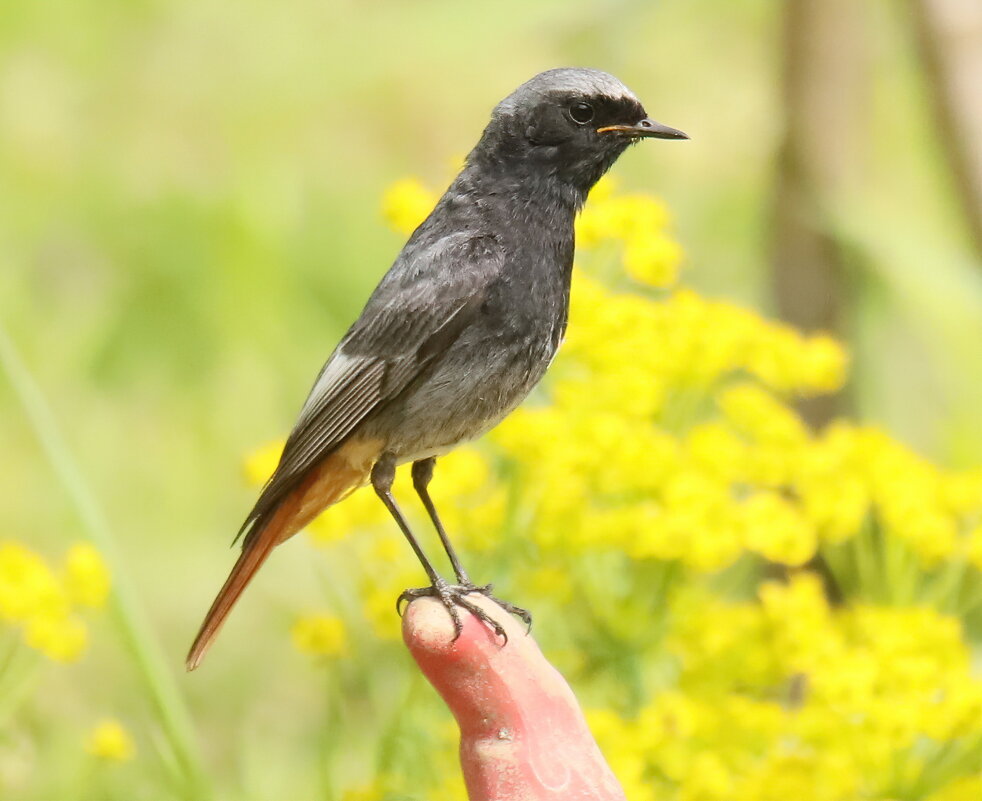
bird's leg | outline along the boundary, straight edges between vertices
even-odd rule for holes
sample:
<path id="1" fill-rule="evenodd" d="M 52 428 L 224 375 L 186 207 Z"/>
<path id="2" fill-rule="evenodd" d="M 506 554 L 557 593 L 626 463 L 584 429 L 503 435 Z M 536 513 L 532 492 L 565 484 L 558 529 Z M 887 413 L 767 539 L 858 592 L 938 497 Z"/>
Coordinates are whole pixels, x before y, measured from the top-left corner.
<path id="1" fill-rule="evenodd" d="M 376 493 L 393 517 L 415 553 L 433 586 L 446 582 L 436 571 L 432 564 L 426 556 L 397 505 L 391 491 L 395 473 L 395 459 L 385 453 L 374 465 L 371 472 L 371 482 Z"/>
<path id="2" fill-rule="evenodd" d="M 412 466 L 412 475 L 413 485 L 423 504 L 439 536 L 446 553 L 450 560 L 458 583 L 463 586 L 473 585 L 461 564 L 457 555 L 447 535 L 428 490 L 428 485 L 432 478 L 436 461 L 434 456 L 414 462 Z"/>
<path id="3" fill-rule="evenodd" d="M 433 456 L 413 463 L 412 470 L 413 485 L 423 504 L 438 534 L 453 568 L 458 584 L 470 592 L 477 592 L 491 599 L 507 611 L 519 617 L 527 626 L 531 628 L 531 616 L 528 611 L 509 602 L 499 599 L 492 595 L 493 584 L 478 586 L 473 583 L 462 566 L 443 525 L 428 490 L 428 485 L 432 479 L 436 460 Z"/>
<path id="4" fill-rule="evenodd" d="M 405 603 L 424 596 L 438 598 L 447 610 L 453 622 L 456 640 L 460 635 L 463 628 L 457 606 L 464 608 L 487 625 L 507 643 L 507 635 L 501 625 L 483 610 L 465 597 L 471 591 L 473 586 L 452 585 L 439 575 L 424 553 L 392 496 L 391 489 L 395 472 L 395 458 L 390 454 L 383 454 L 372 468 L 371 482 L 376 493 L 393 517 L 421 563 L 431 583 L 430 587 L 407 589 L 397 599 L 397 610 Z"/>

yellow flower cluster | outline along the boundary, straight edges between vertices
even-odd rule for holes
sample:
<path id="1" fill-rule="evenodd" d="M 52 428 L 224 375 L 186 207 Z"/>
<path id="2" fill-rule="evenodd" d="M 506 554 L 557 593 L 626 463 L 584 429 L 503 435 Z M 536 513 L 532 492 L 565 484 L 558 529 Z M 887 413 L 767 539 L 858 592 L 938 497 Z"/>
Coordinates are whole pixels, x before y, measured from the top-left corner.
<path id="1" fill-rule="evenodd" d="M 620 193 L 607 181 L 596 189 L 577 224 L 580 260 L 574 273 L 568 341 L 540 391 L 478 446 L 463 447 L 439 461 L 432 488 L 437 506 L 475 579 L 501 578 L 500 594 L 537 610 L 551 653 L 580 689 L 617 700 L 590 719 L 631 799 L 926 799 L 944 801 L 979 796 L 982 753 L 982 681 L 970 658 L 967 619 L 982 607 L 982 471 L 949 471 L 927 461 L 876 427 L 842 420 L 812 432 L 793 408 L 796 399 L 837 390 L 845 380 L 849 357 L 829 335 L 806 335 L 739 306 L 674 287 L 683 254 L 668 232 L 669 214 L 656 198 Z M 359 490 L 310 526 L 315 540 L 331 546 L 364 590 L 364 615 L 381 638 L 397 639 L 394 597 L 423 578 L 398 532 L 371 491 Z M 405 181 L 386 194 L 384 214 L 399 231 L 411 231 L 429 211 L 436 196 L 417 181 Z M 786 584 L 762 581 L 768 562 L 800 569 L 819 555 L 844 605 L 831 607 L 815 575 L 799 572 Z M 396 481 L 395 495 L 421 535 L 429 525 L 405 476 Z M 261 484 L 274 467 L 282 444 L 273 442 L 248 461 L 250 480 Z M 624 274 L 661 289 L 627 292 Z M 316 650 L 314 629 L 294 642 L 304 650 Z M 363 797 L 384 797 L 378 784 Z"/>
<path id="2" fill-rule="evenodd" d="M 101 608 L 105 603 L 110 587 L 109 572 L 97 551 L 89 544 L 76 544 L 69 549 L 60 570 L 53 569 L 37 554 L 19 543 L 7 541 L 0 543 L 0 621 L 20 629 L 25 644 L 56 661 L 68 662 L 78 658 L 86 645 L 87 629 L 78 612 L 79 607 Z"/>
<path id="3" fill-rule="evenodd" d="M 842 384 L 846 359 L 838 345 L 825 336 L 808 338 L 729 304 L 705 300 L 685 290 L 659 301 L 611 292 L 581 274 L 574 282 L 569 340 L 551 386 L 553 402 L 547 406 L 527 406 L 510 417 L 492 437 L 519 466 L 546 522 L 533 529 L 547 547 L 560 531 L 562 544 L 617 548 L 637 558 L 683 559 L 699 569 L 715 570 L 731 563 L 744 548 L 790 564 L 801 564 L 813 554 L 819 533 L 802 506 L 783 497 L 783 489 L 814 441 L 796 414 L 773 393 L 813 394 Z"/>
<path id="4" fill-rule="evenodd" d="M 969 655 L 958 620 L 925 608 L 886 608 L 859 604 L 847 609 L 830 609 L 818 578 L 803 572 L 786 584 L 764 583 L 756 600 L 733 604 L 699 591 L 681 594 L 672 605 L 667 649 L 677 660 L 679 673 L 675 688 L 659 693 L 628 720 L 605 709 L 590 714 L 594 730 L 632 799 L 697 799 L 720 801 L 736 798 L 844 801 L 914 797 L 926 755 L 949 758 L 974 741 L 977 759 L 982 706 L 982 682 L 970 674 Z M 952 776 L 938 775 L 940 785 Z"/>
<path id="5" fill-rule="evenodd" d="M 132 760 L 136 753 L 136 748 L 131 736 L 121 722 L 115 719 L 105 719 L 96 724 L 87 736 L 85 744 L 86 750 L 92 755 L 103 760 L 120 762 Z"/>
<path id="6" fill-rule="evenodd" d="M 609 244 L 619 249 L 626 273 L 639 282 L 657 287 L 671 286 L 676 282 L 683 259 L 683 251 L 678 242 L 667 233 L 670 216 L 664 204 L 649 195 L 617 193 L 615 180 L 609 175 L 599 182 L 591 193 L 589 202 L 576 222 L 576 243 L 581 252 Z"/>

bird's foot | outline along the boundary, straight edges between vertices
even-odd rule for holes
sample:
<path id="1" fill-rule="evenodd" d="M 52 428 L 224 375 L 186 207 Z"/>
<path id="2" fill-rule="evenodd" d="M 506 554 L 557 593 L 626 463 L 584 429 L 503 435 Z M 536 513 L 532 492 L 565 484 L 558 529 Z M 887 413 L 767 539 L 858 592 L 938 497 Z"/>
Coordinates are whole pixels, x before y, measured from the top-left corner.
<path id="1" fill-rule="evenodd" d="M 470 592 L 478 593 L 488 598 L 509 613 L 514 615 L 524 622 L 529 632 L 531 630 L 532 620 L 531 614 L 525 609 L 509 602 L 498 598 L 492 594 L 493 588 L 492 584 L 477 586 L 472 583 L 468 582 L 463 585 Z"/>
<path id="2" fill-rule="evenodd" d="M 441 579 L 432 586 L 404 590 L 397 600 L 397 610 L 401 614 L 402 603 L 408 603 L 420 597 L 433 597 L 438 599 L 447 610 L 452 620 L 455 632 L 453 641 L 457 640 L 462 632 L 463 626 L 457 606 L 463 608 L 479 619 L 507 643 L 508 637 L 503 627 L 492 617 L 478 605 L 467 599 L 467 595 L 474 593 L 487 597 L 508 612 L 517 616 L 531 629 L 531 616 L 527 610 L 501 600 L 492 595 L 493 585 L 477 586 L 470 582 L 459 584 L 451 584 Z"/>

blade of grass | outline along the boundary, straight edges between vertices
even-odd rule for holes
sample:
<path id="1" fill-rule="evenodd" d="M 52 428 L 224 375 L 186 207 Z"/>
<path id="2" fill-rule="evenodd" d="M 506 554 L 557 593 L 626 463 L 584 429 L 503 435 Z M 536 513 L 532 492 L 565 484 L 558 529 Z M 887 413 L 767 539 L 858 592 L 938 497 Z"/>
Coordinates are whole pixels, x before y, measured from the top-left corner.
<path id="1" fill-rule="evenodd" d="M 61 433 L 46 398 L 23 361 L 4 327 L 0 324 L 0 364 L 14 391 L 51 467 L 75 508 L 82 526 L 109 566 L 112 573 L 111 614 L 118 631 L 134 660 L 155 707 L 168 742 L 183 769 L 188 799 L 206 799 L 210 793 L 200 759 L 191 716 L 133 584 L 120 558 L 113 534 L 102 509 L 75 462 Z"/>

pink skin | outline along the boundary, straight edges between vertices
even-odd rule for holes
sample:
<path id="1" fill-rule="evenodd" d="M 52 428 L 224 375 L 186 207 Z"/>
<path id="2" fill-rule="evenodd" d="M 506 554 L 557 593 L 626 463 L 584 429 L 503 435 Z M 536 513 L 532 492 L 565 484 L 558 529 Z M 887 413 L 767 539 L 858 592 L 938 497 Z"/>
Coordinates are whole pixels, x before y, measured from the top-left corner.
<path id="1" fill-rule="evenodd" d="M 591 735 L 573 693 L 558 671 L 548 663 L 523 625 L 487 599 L 474 595 L 467 596 L 499 621 L 509 636 L 506 646 L 487 627 L 463 609 L 459 610 L 464 627 L 460 638 L 453 643 L 453 626 L 445 608 L 434 598 L 418 598 L 407 607 L 403 620 L 403 637 L 416 662 L 454 714 L 461 732 L 460 758 L 470 801 L 625 801 L 625 795 Z"/>

